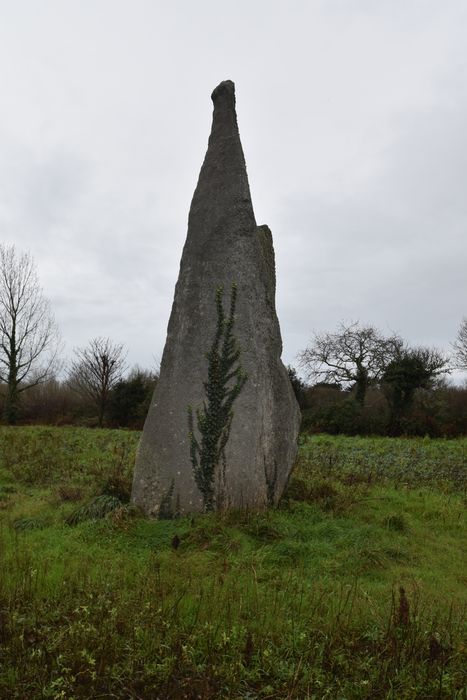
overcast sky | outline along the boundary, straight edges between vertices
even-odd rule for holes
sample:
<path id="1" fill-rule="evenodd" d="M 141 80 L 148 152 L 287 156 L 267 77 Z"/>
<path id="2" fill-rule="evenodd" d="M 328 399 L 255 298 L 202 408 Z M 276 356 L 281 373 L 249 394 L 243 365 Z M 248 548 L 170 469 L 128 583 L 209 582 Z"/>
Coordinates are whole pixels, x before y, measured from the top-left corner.
<path id="1" fill-rule="evenodd" d="M 171 0 L 0 0 L 0 241 L 33 253 L 45 293 L 50 299 L 66 345 L 66 354 L 99 335 L 127 345 L 129 363 L 151 368 L 162 354 L 191 200 L 206 149 L 213 111 L 209 93 L 224 78 L 236 82 L 237 112 L 257 222 L 272 228 L 277 261 L 277 300 L 284 345 L 283 361 L 294 364 L 314 331 L 334 330 L 341 320 L 356 320 L 399 333 L 410 342 L 448 349 L 467 310 L 467 2 L 463 0 L 235 0 Z"/>

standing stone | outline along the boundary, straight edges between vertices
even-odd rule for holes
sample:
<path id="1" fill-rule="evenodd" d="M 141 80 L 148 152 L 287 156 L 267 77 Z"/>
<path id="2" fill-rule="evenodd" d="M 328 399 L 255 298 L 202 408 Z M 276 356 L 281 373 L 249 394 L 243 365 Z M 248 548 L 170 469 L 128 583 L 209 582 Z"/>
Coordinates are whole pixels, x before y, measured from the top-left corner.
<path id="1" fill-rule="evenodd" d="M 214 108 L 212 128 L 207 151 L 190 208 L 187 239 L 184 247 L 158 382 L 145 424 L 137 456 L 131 500 L 149 515 L 162 517 L 203 510 L 203 500 L 193 475 L 187 414 L 188 406 L 201 407 L 206 398 L 203 383 L 207 378 L 207 353 L 211 348 L 217 324 L 216 291 L 221 285 L 224 290 L 224 307 L 227 314 L 232 284 L 237 285 L 237 303 L 233 333 L 241 349 L 240 364 L 249 377 L 234 404 L 230 436 L 225 449 L 225 477 L 222 498 L 224 508 L 255 508 L 277 503 L 287 482 L 295 459 L 300 413 L 286 370 L 281 360 L 282 342 L 275 307 L 275 263 L 271 232 L 267 226 L 256 226 L 244 158 L 236 120 L 234 82 L 224 81 L 212 93 Z"/>

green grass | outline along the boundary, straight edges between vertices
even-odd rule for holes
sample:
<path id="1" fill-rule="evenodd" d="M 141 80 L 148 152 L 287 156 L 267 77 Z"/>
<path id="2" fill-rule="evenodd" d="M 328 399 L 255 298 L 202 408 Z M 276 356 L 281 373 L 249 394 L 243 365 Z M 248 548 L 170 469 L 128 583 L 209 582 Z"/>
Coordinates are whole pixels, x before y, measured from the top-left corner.
<path id="1" fill-rule="evenodd" d="M 467 471 L 467 441 L 346 438 L 322 436 L 304 439 L 295 473 L 280 507 L 266 512 L 239 512 L 160 521 L 145 521 L 127 503 L 138 433 L 68 428 L 4 428 L 0 430 L 0 698 L 236 698 L 253 699 L 311 698 L 318 700 L 466 698 L 466 641 L 465 634 L 467 541 L 465 523 Z"/>

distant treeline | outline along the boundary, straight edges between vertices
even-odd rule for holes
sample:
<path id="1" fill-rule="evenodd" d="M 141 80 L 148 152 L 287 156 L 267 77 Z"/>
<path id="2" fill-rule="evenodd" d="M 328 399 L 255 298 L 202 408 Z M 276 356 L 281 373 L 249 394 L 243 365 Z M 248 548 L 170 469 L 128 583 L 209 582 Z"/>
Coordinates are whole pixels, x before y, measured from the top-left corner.
<path id="1" fill-rule="evenodd" d="M 101 424 L 99 403 L 84 392 L 78 392 L 72 382 L 53 379 L 24 391 L 17 424 L 75 425 L 90 427 L 97 427 Z M 102 424 L 108 427 L 139 429 L 143 427 L 144 422 L 158 377 L 155 373 L 135 367 L 125 378 L 121 378 L 109 391 Z M 0 387 L 0 414 L 3 415 L 3 405 L 6 393 L 5 387 Z"/>
<path id="2" fill-rule="evenodd" d="M 307 386 L 300 381 L 294 386 L 302 411 L 302 431 L 310 433 L 323 433 L 353 435 L 396 435 L 442 437 L 457 437 L 467 434 L 467 387 L 451 386 L 441 381 L 436 388 L 416 390 L 411 404 L 398 421 L 394 422 L 393 409 L 384 388 L 380 386 L 372 386 L 367 390 L 363 406 L 356 398 L 356 387 L 345 389 L 336 384 L 318 383 L 312 386 Z"/>
<path id="3" fill-rule="evenodd" d="M 315 333 L 309 344 L 299 355 L 300 365 L 311 384 L 307 386 L 298 376 L 294 368 L 289 367 L 289 376 L 303 412 L 303 429 L 310 432 L 340 433 L 350 435 L 400 435 L 442 437 L 453 437 L 467 434 L 467 384 L 462 388 L 448 385 L 446 377 L 453 369 L 467 371 L 467 318 L 463 318 L 456 341 L 452 345 L 452 356 L 432 347 L 409 345 L 405 339 L 393 333 L 388 336 L 372 325 L 342 321 L 335 332 Z"/>
<path id="4" fill-rule="evenodd" d="M 376 385 L 368 388 L 363 405 L 356 399 L 356 387 L 343 388 L 338 384 L 322 382 L 307 386 L 298 376 L 293 368 L 289 368 L 289 375 L 302 412 L 302 431 L 310 433 L 323 433 L 353 435 L 395 435 L 442 437 L 455 437 L 467 434 L 467 387 L 451 386 L 440 381 L 435 388 L 417 390 L 409 408 L 395 426 L 392 406 L 383 387 Z M 25 392 L 18 423 L 26 424 L 75 425 L 93 427 L 99 426 L 99 413 L 96 402 L 77 392 L 68 381 L 51 380 Z M 142 429 L 158 377 L 155 373 L 137 368 L 117 382 L 110 392 L 106 406 L 103 424 L 108 427 Z M 4 393 L 0 391 L 0 412 Z"/>
<path id="5" fill-rule="evenodd" d="M 336 330 L 313 334 L 309 344 L 297 357 L 309 384 L 305 384 L 294 368 L 289 367 L 289 376 L 303 414 L 303 431 L 338 434 L 419 435 L 454 437 L 467 434 L 467 385 L 463 388 L 449 386 L 444 377 L 454 369 L 467 372 L 467 316 L 461 322 L 449 356 L 435 348 L 410 345 L 395 332 L 388 335 L 373 326 L 356 321 L 342 322 Z M 106 337 L 91 338 L 86 345 L 74 348 L 72 361 L 65 365 L 60 359 L 63 351 L 60 334 L 48 300 L 44 297 L 32 256 L 0 243 L 0 415 L 6 424 L 45 424 L 142 428 L 158 378 L 157 373 L 135 368 L 128 374 L 125 346 Z M 58 380 L 65 370 L 66 380 Z"/>

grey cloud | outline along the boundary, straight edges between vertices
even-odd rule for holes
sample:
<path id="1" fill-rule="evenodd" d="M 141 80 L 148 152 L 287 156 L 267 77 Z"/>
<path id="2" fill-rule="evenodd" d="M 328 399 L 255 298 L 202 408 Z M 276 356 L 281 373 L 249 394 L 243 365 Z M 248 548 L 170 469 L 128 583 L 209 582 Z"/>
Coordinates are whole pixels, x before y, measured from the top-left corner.
<path id="1" fill-rule="evenodd" d="M 296 353 L 305 346 L 313 329 L 333 329 L 342 318 L 358 318 L 401 333 L 411 342 L 448 346 L 466 309 L 466 203 L 464 192 L 467 172 L 465 4 L 459 1 L 355 2 L 239 2 L 230 8 L 211 1 L 172 3 L 103 1 L 97 5 L 26 1 L 9 5 L 0 28 L 1 91 L 4 107 L 0 115 L 0 238 L 34 253 L 45 292 L 51 297 L 70 354 L 72 346 L 85 344 L 93 335 L 107 335 L 130 347 L 130 361 L 151 365 L 153 356 L 161 354 L 185 234 L 190 201 L 207 144 L 211 110 L 209 93 L 221 78 L 236 80 L 239 123 L 258 223 L 269 223 L 275 239 L 278 280 L 278 304 L 286 362 L 295 362 Z"/>

